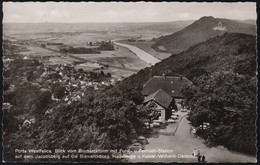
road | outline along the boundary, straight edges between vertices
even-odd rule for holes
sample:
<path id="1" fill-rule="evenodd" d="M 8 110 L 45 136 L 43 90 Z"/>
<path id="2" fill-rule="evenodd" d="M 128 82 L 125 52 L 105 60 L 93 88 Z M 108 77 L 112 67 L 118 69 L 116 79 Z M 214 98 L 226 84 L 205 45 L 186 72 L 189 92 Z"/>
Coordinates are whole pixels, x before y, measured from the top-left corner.
<path id="1" fill-rule="evenodd" d="M 136 55 L 142 60 L 146 62 L 151 65 L 153 65 L 161 61 L 162 60 L 160 60 L 157 58 L 156 58 L 150 54 L 141 49 L 131 45 L 120 43 L 116 41 L 118 40 L 113 40 L 114 44 L 124 47 L 128 48 L 131 51 Z"/>
<path id="2" fill-rule="evenodd" d="M 213 147 L 209 147 L 204 144 L 204 140 L 198 137 L 194 136 L 191 130 L 192 126 L 189 123 L 187 119 L 187 112 L 177 112 L 180 116 L 179 120 L 176 123 L 170 124 L 165 128 L 160 130 L 159 133 L 155 134 L 151 137 L 147 139 L 150 144 L 145 145 L 145 150 L 151 150 L 166 149 L 172 151 L 171 155 L 188 156 L 185 158 L 158 158 L 161 153 L 152 153 L 153 155 L 157 155 L 156 158 L 135 158 L 127 160 L 130 162 L 162 162 L 166 163 L 175 162 L 181 162 L 188 163 L 197 162 L 197 158 L 192 157 L 193 149 L 199 149 L 201 154 L 205 155 L 207 162 L 222 163 L 227 162 L 233 162 L 231 163 L 240 162 L 256 162 L 256 158 L 252 156 L 247 155 L 235 152 L 232 152 L 222 146 Z M 134 155 L 138 155 L 138 153 L 131 153 Z M 172 133 L 176 131 L 175 135 Z M 184 117 L 181 119 L 182 115 Z"/>

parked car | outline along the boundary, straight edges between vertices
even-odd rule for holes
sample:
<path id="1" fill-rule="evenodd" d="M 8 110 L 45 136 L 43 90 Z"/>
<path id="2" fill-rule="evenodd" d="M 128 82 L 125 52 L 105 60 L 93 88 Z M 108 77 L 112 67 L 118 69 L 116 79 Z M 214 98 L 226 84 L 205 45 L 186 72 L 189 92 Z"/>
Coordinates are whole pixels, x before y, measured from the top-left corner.
<path id="1" fill-rule="evenodd" d="M 132 151 L 137 151 L 141 149 L 143 150 L 145 148 L 141 145 L 143 144 L 137 143 L 135 143 L 128 147 L 128 149 L 130 149 Z"/>
<path id="2" fill-rule="evenodd" d="M 176 115 L 171 115 L 171 118 L 174 119 L 178 119 L 178 116 Z"/>
<path id="3" fill-rule="evenodd" d="M 144 140 L 147 139 L 143 136 L 140 136 L 139 135 L 138 140 Z"/>
<path id="4" fill-rule="evenodd" d="M 159 127 L 160 125 L 161 124 L 156 122 L 154 123 L 153 124 L 154 127 Z"/>
<path id="5" fill-rule="evenodd" d="M 139 142 L 144 145 L 144 144 L 148 144 L 148 140 L 143 136 L 139 136 L 138 138 L 138 142 Z"/>
<path id="6" fill-rule="evenodd" d="M 173 109 L 172 112 L 172 113 L 176 113 L 178 111 Z"/>
<path id="7" fill-rule="evenodd" d="M 145 126 L 149 126 L 149 122 L 145 122 L 145 124 L 144 122 Z"/>
<path id="8" fill-rule="evenodd" d="M 175 120 L 171 119 L 169 119 L 168 122 L 171 123 L 175 123 Z"/>
<path id="9" fill-rule="evenodd" d="M 162 123 L 162 120 L 153 120 L 154 123 Z"/>

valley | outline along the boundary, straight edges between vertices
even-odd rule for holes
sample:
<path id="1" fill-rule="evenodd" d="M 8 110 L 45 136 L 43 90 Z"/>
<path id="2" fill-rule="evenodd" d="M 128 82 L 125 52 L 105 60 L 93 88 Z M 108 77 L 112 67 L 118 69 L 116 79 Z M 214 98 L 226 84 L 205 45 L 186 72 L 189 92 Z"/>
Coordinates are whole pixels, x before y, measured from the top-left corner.
<path id="1" fill-rule="evenodd" d="M 57 149 L 76 150 L 80 148 L 84 150 L 114 150 L 119 158 L 112 159 L 110 152 L 102 155 L 97 159 L 91 159 L 85 155 L 83 161 L 97 161 L 106 162 L 108 157 L 113 162 L 155 162 L 154 158 L 134 159 L 120 159 L 119 154 L 126 157 L 130 154 L 119 153 L 120 149 L 139 148 L 146 150 L 153 150 L 158 149 L 173 150 L 175 155 L 181 154 L 191 156 L 193 149 L 200 149 L 207 162 L 221 163 L 226 162 L 255 162 L 255 146 L 256 138 L 255 134 L 256 86 L 255 40 L 254 29 L 251 24 L 236 23 L 232 20 L 222 19 L 211 17 L 203 17 L 196 21 L 181 21 L 161 23 L 91 23 L 68 24 L 62 23 L 4 24 L 3 51 L 4 73 L 4 118 L 5 160 L 34 161 L 29 157 L 16 159 L 15 150 L 32 149 L 47 149 L 53 151 Z M 160 162 L 197 162 L 197 156 L 191 158 L 162 158 L 155 160 Z M 149 90 L 153 90 L 162 84 L 166 84 L 162 88 L 150 94 L 144 94 L 144 86 L 153 79 L 155 83 Z M 204 123 L 208 123 L 210 129 L 200 129 Z M 178 119 L 172 119 L 173 111 L 178 115 Z M 157 108 L 152 104 L 160 99 Z M 54 161 L 51 159 L 38 159 L 42 161 Z M 203 28 L 206 23 L 208 31 Z M 135 153 L 131 152 L 130 157 Z M 196 133 L 191 132 L 195 129 Z M 180 102 L 176 101 L 181 98 Z"/>
<path id="2" fill-rule="evenodd" d="M 58 51 L 62 47 L 68 47 L 70 46 L 95 48 L 98 46 L 89 46 L 89 44 L 94 44 L 103 41 L 109 41 L 120 38 L 121 39 L 125 39 L 133 37 L 140 37 L 148 40 L 161 35 L 169 34 L 169 32 L 174 32 L 189 24 L 190 21 L 184 22 L 160 23 L 154 23 L 134 24 L 130 26 L 135 26 L 136 30 L 139 29 L 139 33 L 129 29 L 129 23 L 121 24 L 112 23 L 108 24 L 96 23 L 98 24 L 70 24 L 72 25 L 50 23 L 51 26 L 46 26 L 46 24 L 4 24 L 4 37 L 18 45 L 24 47 L 24 51 L 21 51 L 21 55 L 36 58 L 40 58 L 47 65 L 66 63 L 71 64 L 75 62 L 84 60 L 89 61 L 85 64 L 81 64 L 77 67 L 90 71 L 91 70 L 107 72 L 111 73 L 114 78 L 118 79 L 129 76 L 137 71 L 150 65 L 150 64 L 142 60 L 127 48 L 120 46 L 115 46 L 115 50 L 109 51 L 103 51 L 99 54 L 65 54 Z M 151 30 L 145 30 L 148 25 Z M 28 29 L 23 32 L 22 29 Z M 92 67 L 86 67 L 90 65 L 91 63 Z M 164 28 L 156 28 L 159 26 Z M 103 67 L 108 66 L 110 67 Z"/>

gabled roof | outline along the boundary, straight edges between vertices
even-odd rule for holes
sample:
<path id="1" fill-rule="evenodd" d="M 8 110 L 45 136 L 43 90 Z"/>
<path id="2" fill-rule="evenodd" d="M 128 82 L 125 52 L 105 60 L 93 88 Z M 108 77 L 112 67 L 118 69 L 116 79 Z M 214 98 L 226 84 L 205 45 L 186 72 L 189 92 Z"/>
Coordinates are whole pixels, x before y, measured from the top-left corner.
<path id="1" fill-rule="evenodd" d="M 181 91 L 183 87 L 191 84 L 191 83 L 188 79 L 184 77 L 180 78 L 181 77 L 163 76 L 154 76 L 144 84 L 143 89 L 143 95 L 147 95 L 146 96 L 154 93 L 160 89 L 162 89 L 170 95 L 170 96 L 175 97 L 183 97 Z"/>
<path id="2" fill-rule="evenodd" d="M 160 89 L 154 93 L 151 94 L 145 98 L 144 103 L 148 102 L 153 100 L 160 105 L 165 108 L 168 108 L 170 105 L 173 99 L 168 93 L 161 89 Z"/>

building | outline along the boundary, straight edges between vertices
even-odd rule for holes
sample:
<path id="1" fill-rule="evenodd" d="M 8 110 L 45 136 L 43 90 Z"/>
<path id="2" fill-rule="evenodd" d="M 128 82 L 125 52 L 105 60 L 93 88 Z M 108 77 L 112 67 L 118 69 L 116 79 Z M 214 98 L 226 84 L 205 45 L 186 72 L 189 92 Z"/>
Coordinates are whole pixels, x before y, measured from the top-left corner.
<path id="1" fill-rule="evenodd" d="M 159 90 L 152 94 L 147 96 L 144 101 L 144 105 L 145 104 L 151 103 L 149 102 L 155 103 L 156 107 L 155 108 L 160 114 L 161 120 L 164 121 L 170 117 L 171 115 L 171 110 L 175 108 L 176 108 L 175 105 L 174 99 L 166 92 L 162 89 L 159 89 Z"/>
<path id="2" fill-rule="evenodd" d="M 217 26 L 213 27 L 213 30 L 224 31 L 226 31 L 228 29 L 224 26 L 223 25 L 221 21 L 219 21 Z"/>
<path id="3" fill-rule="evenodd" d="M 142 93 L 145 98 L 144 100 L 144 104 L 149 104 L 147 103 L 152 102 L 156 104 L 156 108 L 155 109 L 159 111 L 161 120 L 164 121 L 168 119 L 171 115 L 172 109 L 178 109 L 175 103 L 175 100 L 179 100 L 184 98 L 184 97 L 181 91 L 185 86 L 190 85 L 192 85 L 190 81 L 184 77 L 180 76 L 178 77 L 168 76 L 162 75 L 164 76 L 154 76 L 152 77 L 144 84 Z"/>

